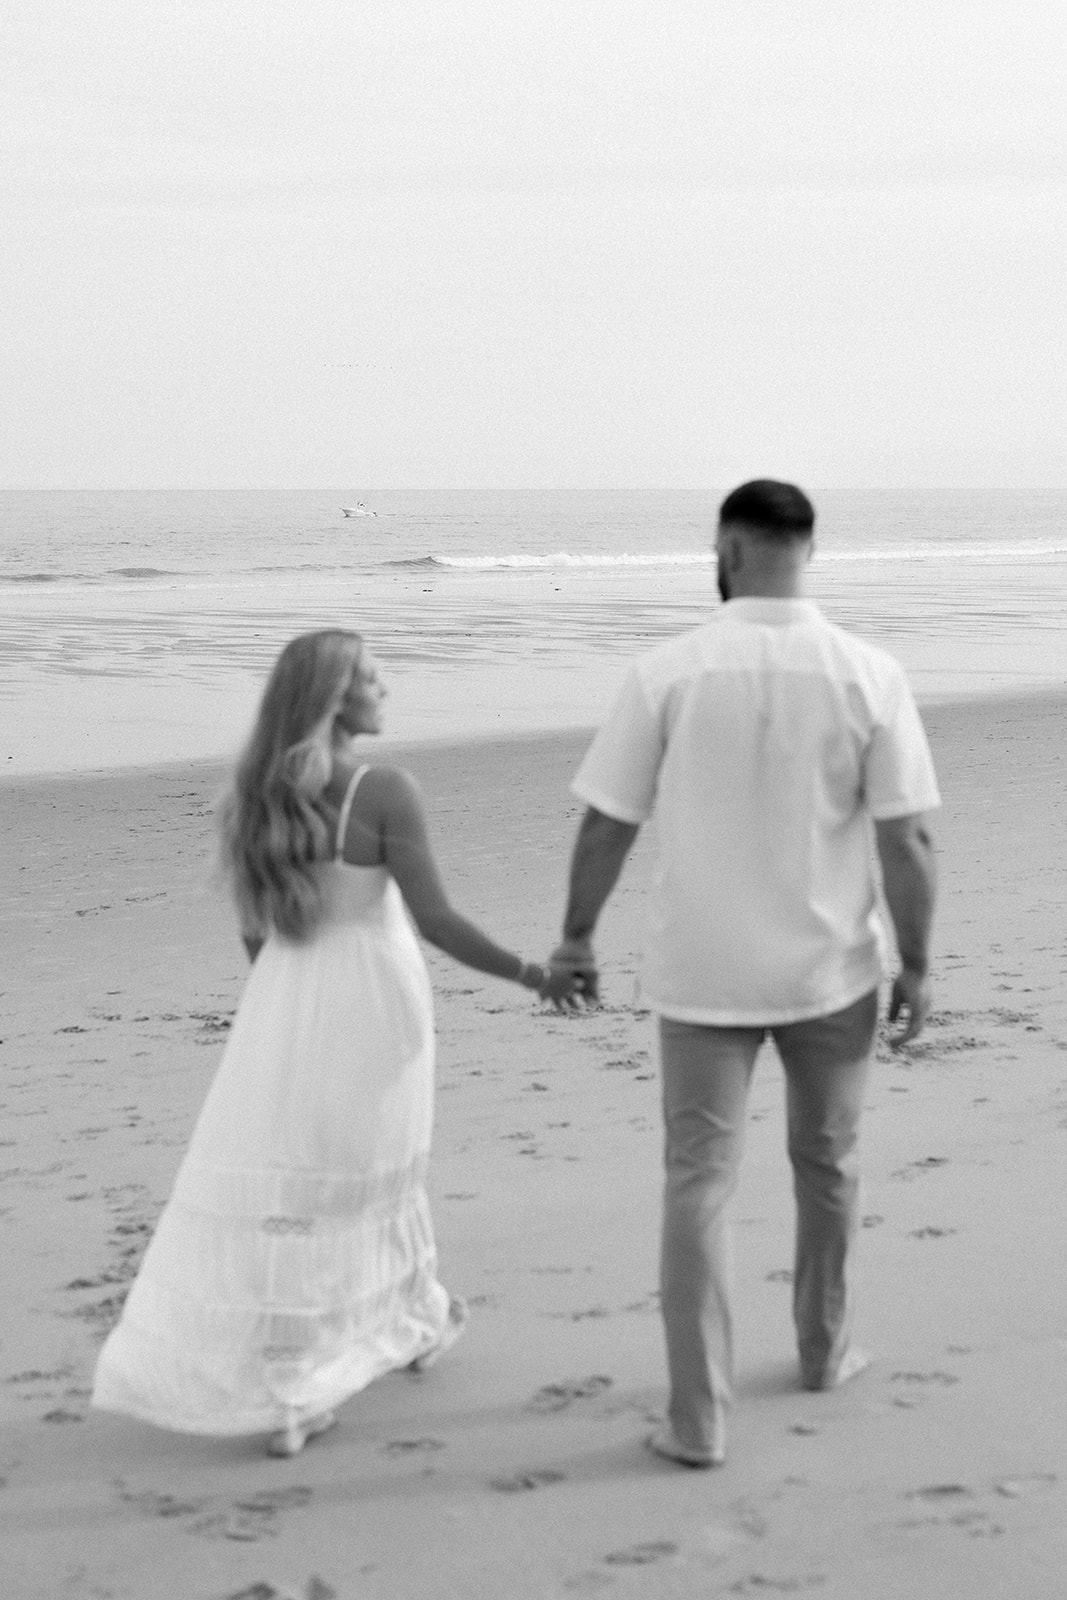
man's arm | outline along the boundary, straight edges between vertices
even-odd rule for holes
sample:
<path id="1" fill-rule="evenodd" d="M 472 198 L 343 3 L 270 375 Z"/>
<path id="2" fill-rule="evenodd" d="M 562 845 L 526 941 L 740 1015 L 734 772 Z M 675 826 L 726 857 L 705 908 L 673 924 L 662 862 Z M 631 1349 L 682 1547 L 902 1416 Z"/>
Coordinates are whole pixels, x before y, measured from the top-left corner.
<path id="1" fill-rule="evenodd" d="M 641 825 L 619 821 L 589 806 L 580 824 L 571 860 L 569 892 L 563 927 L 563 939 L 550 958 L 552 963 L 580 970 L 586 975 L 586 998 L 594 1002 L 599 997 L 592 948 L 592 936 L 600 913 L 616 882 Z"/>
<path id="2" fill-rule="evenodd" d="M 882 870 L 884 893 L 895 931 L 901 962 L 901 971 L 893 985 L 889 1016 L 893 1022 L 905 1011 L 908 1018 L 891 1042 L 895 1049 L 919 1036 L 930 1010 L 931 994 L 928 973 L 930 936 L 936 892 L 936 861 L 931 833 L 924 812 L 875 821 L 876 842 Z"/>

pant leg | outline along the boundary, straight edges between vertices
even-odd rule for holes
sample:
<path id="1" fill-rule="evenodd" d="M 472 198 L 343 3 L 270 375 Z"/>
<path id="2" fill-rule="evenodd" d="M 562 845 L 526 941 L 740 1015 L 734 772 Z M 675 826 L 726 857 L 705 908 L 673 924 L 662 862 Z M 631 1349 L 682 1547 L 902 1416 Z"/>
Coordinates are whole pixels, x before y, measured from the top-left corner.
<path id="1" fill-rule="evenodd" d="M 666 1172 L 660 1272 L 661 1304 L 666 1336 L 670 1389 L 669 1416 L 677 1439 L 687 1448 L 702 1452 L 711 1449 L 721 1427 L 721 1412 L 731 1399 L 733 1362 L 730 1298 L 731 1252 L 724 1208 L 735 1187 L 743 1145 L 748 1086 L 764 1029 L 729 1029 L 693 1025 L 660 1018 Z"/>
<path id="2" fill-rule="evenodd" d="M 852 1314 L 847 1272 L 849 1249 L 857 1227 L 859 1198 L 858 1131 L 877 1016 L 877 990 L 834 1015 L 773 1028 L 787 1080 L 788 1150 L 793 1169 L 797 1214 L 793 1306 L 803 1384 L 811 1389 L 830 1386 L 848 1346 Z"/>

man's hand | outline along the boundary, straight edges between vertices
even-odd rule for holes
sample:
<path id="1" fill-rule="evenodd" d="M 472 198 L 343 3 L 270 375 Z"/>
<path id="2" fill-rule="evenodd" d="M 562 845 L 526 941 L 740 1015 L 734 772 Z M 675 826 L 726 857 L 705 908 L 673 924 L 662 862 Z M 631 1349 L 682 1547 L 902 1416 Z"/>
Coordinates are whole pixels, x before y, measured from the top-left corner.
<path id="1" fill-rule="evenodd" d="M 542 969 L 544 978 L 537 991 L 542 1001 L 551 1001 L 558 1011 L 576 1010 L 580 999 L 584 996 L 585 986 L 583 975 L 574 968 L 555 963 L 545 965 Z"/>
<path id="2" fill-rule="evenodd" d="M 902 1027 L 890 1039 L 891 1048 L 898 1049 L 917 1038 L 922 1030 L 930 1010 L 932 996 L 929 978 L 905 967 L 893 982 L 888 1015 L 890 1023 L 901 1021 Z"/>
<path id="3" fill-rule="evenodd" d="M 588 1006 L 595 1006 L 599 1001 L 599 979 L 591 942 L 599 914 L 617 880 L 628 852 L 639 830 L 639 824 L 624 823 L 590 806 L 584 814 L 575 842 L 571 865 L 568 899 L 563 924 L 563 940 L 550 957 L 551 965 L 565 967 L 578 975 L 582 996 Z M 573 995 L 568 1002 L 573 1009 L 578 1005 Z"/>
<path id="4" fill-rule="evenodd" d="M 599 1003 L 599 975 L 594 956 L 591 941 L 587 939 L 564 939 L 550 955 L 548 964 L 552 970 L 564 970 L 576 975 L 576 983 L 574 991 L 566 997 L 565 1003 L 573 1009 L 577 1008 L 577 1002 L 579 995 L 590 1008 Z M 557 1002 L 558 1009 L 564 1008 Z"/>
<path id="5" fill-rule="evenodd" d="M 924 814 L 918 813 L 874 822 L 886 900 L 890 911 L 902 967 L 893 985 L 889 1010 L 890 1023 L 907 1016 L 899 1031 L 889 1039 L 895 1050 L 916 1039 L 924 1026 L 931 1004 L 931 988 L 926 977 L 928 944 L 936 889 L 936 864 L 932 839 Z"/>

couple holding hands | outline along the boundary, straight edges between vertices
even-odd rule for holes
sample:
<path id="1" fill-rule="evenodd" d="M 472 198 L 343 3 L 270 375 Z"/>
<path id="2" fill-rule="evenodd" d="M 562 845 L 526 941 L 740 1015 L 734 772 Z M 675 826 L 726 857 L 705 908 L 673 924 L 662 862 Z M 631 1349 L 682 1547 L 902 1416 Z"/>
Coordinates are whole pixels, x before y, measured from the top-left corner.
<path id="1" fill-rule="evenodd" d="M 721 1463 L 734 1370 L 725 1207 L 737 1179 L 752 1063 L 769 1035 L 782 1060 L 798 1217 L 793 1307 L 803 1385 L 825 1390 L 860 1372 L 867 1359 L 853 1346 L 845 1261 L 858 1216 L 856 1140 L 884 966 L 878 903 L 887 905 L 901 961 L 888 1004 L 898 1046 L 918 1035 L 930 1005 L 927 965 L 935 870 L 925 813 L 940 803 L 928 747 L 904 674 L 892 658 L 828 623 L 801 591 L 815 523 L 810 503 L 795 486 L 756 479 L 722 503 L 717 536 L 720 606 L 703 626 L 652 650 L 633 665 L 573 784 L 587 806 L 574 849 L 563 941 L 544 966 L 506 950 L 451 905 L 435 861 L 419 789 L 402 768 L 361 763 L 354 741 L 380 732 L 385 688 L 359 634 L 330 629 L 295 637 L 279 655 L 220 811 L 221 851 L 252 965 L 221 1062 L 137 1277 L 98 1362 L 93 1404 L 187 1433 L 267 1435 L 270 1453 L 291 1457 L 336 1421 L 336 1406 L 390 1369 L 428 1369 L 463 1331 L 467 1308 L 440 1285 L 425 1183 L 433 1120 L 434 1034 L 430 982 L 415 932 L 457 960 L 569 1009 L 597 1002 L 592 933 L 640 826 L 654 815 L 660 844 L 643 989 L 659 1025 L 667 1157 L 660 1286 L 671 1388 L 666 1418 L 647 1443 L 668 1460 L 698 1468 Z"/>

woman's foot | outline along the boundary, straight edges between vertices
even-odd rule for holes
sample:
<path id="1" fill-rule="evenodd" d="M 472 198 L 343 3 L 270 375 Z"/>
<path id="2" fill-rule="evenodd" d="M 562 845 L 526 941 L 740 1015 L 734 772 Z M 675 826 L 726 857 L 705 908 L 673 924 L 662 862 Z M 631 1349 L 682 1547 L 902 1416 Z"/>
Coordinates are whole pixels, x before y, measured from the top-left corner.
<path id="1" fill-rule="evenodd" d="M 286 1458 L 298 1455 L 309 1440 L 327 1431 L 337 1423 L 337 1417 L 333 1411 L 327 1411 L 317 1416 L 304 1421 L 291 1420 L 284 1429 L 273 1435 L 268 1441 L 267 1450 L 271 1456 Z"/>
<path id="2" fill-rule="evenodd" d="M 449 1305 L 448 1314 L 445 1326 L 437 1342 L 427 1350 L 412 1360 L 408 1365 L 408 1370 L 414 1373 L 422 1373 L 430 1369 L 456 1342 L 462 1335 L 469 1319 L 469 1309 L 465 1301 L 458 1297 L 451 1297 Z"/>

